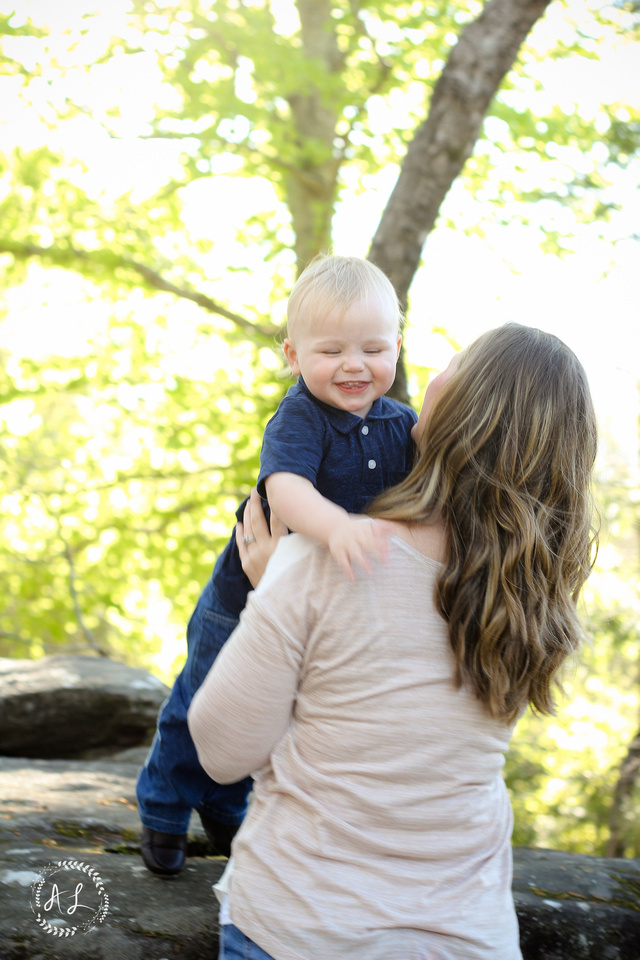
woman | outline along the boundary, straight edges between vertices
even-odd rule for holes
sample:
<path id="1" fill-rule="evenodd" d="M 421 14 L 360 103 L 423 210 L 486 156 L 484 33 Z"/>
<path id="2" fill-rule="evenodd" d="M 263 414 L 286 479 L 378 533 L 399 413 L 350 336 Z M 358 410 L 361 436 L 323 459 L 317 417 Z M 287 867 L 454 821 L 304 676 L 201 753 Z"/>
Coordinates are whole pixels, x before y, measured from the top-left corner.
<path id="1" fill-rule="evenodd" d="M 590 482 L 596 449 L 595 417 L 584 371 L 572 352 L 554 336 L 511 323 L 481 336 L 429 385 L 416 429 L 417 462 L 409 478 L 374 502 L 370 515 L 390 521 L 389 559 L 350 583 L 324 549 L 302 536 L 283 537 L 240 623 L 194 701 L 189 719 L 202 765 L 220 783 L 255 775 L 253 804 L 233 846 L 235 865 L 230 892 L 230 924 L 222 928 L 220 957 L 297 960 L 517 960 L 521 957 L 511 889 L 511 810 L 501 771 L 515 722 L 529 703 L 540 712 L 553 711 L 552 687 L 563 660 L 578 647 L 581 630 L 574 604 L 591 568 L 594 543 Z"/>

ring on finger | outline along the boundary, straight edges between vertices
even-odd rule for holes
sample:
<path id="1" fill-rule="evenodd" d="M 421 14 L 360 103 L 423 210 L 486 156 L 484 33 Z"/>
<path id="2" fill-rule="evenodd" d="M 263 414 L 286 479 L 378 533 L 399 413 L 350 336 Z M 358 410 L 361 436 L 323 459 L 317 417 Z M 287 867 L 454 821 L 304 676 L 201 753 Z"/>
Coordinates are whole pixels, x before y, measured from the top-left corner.
<path id="1" fill-rule="evenodd" d="M 256 541 L 256 537 L 252 535 L 248 536 L 243 536 L 242 538 L 244 545 L 248 545 Z"/>

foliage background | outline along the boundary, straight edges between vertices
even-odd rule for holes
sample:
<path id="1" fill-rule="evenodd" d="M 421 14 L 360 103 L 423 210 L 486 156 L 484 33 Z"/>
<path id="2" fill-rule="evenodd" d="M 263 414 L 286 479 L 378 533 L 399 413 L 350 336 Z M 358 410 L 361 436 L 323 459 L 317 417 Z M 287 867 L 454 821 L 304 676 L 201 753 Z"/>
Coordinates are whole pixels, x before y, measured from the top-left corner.
<path id="1" fill-rule="evenodd" d="M 308 252 L 331 243 L 338 251 L 365 254 L 414 131 L 426 116 L 433 86 L 460 32 L 482 9 L 476 2 L 328 4 L 337 40 L 329 55 L 313 30 L 302 43 L 294 3 L 105 2 L 78 0 L 56 13 L 39 0 L 1 1 L 0 262 L 1 275 L 0 568 L 7 587 L 0 609 L 0 654 L 19 658 L 72 649 L 117 657 L 171 678 L 184 660 L 184 625 L 232 525 L 234 509 L 256 476 L 262 428 L 286 389 L 277 344 L 285 296 Z M 583 605 L 591 644 L 570 675 L 558 718 L 522 720 L 506 767 L 516 815 L 515 842 L 597 853 L 611 852 L 613 795 L 640 723 L 637 428 L 638 332 L 630 326 L 636 299 L 629 266 L 638 256 L 634 227 L 639 174 L 638 23 L 636 3 L 554 3 L 533 30 L 492 105 L 473 153 L 446 200 L 411 290 L 406 360 L 411 399 L 417 406 L 429 375 L 482 330 L 511 318 L 534 323 L 563 335 L 589 367 L 604 430 L 598 475 L 604 545 Z M 640 856 L 640 831 L 633 813 L 640 789 L 636 775 L 620 800 L 618 852 Z M 320 63 L 328 55 L 337 58 L 333 74 Z M 318 127 L 304 126 L 313 111 Z"/>

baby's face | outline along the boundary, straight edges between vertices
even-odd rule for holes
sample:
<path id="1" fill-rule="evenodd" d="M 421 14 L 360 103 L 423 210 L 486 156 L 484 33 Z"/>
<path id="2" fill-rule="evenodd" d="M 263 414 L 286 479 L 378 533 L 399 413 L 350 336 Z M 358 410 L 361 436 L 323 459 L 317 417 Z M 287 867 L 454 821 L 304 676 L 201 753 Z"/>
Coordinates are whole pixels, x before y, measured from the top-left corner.
<path id="1" fill-rule="evenodd" d="M 307 387 L 316 398 L 334 407 L 348 411 L 361 417 L 366 417 L 374 401 L 388 390 L 394 381 L 401 340 L 397 327 L 397 318 L 388 305 L 374 297 L 356 302 L 343 314 L 337 309 L 331 311 L 311 328 L 285 340 L 285 353 L 294 375 L 302 374 Z"/>

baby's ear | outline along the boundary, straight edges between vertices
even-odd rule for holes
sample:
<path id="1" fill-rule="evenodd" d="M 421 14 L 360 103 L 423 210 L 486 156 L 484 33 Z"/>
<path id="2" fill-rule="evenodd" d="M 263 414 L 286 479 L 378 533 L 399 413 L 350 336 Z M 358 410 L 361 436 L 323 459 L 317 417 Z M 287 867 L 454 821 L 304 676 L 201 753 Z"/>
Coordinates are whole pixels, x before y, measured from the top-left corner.
<path id="1" fill-rule="evenodd" d="M 402 343 L 402 335 L 398 334 L 396 343 L 397 347 L 396 361 L 398 359 Z"/>
<path id="2" fill-rule="evenodd" d="M 300 369 L 297 352 L 291 338 L 286 338 L 283 344 L 283 348 L 286 359 L 294 375 L 300 375 Z"/>

